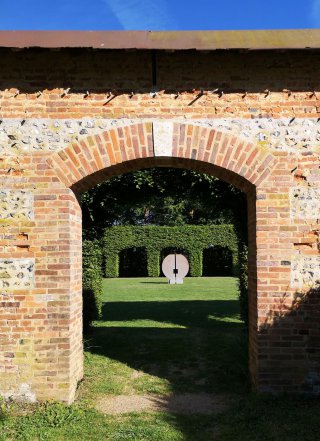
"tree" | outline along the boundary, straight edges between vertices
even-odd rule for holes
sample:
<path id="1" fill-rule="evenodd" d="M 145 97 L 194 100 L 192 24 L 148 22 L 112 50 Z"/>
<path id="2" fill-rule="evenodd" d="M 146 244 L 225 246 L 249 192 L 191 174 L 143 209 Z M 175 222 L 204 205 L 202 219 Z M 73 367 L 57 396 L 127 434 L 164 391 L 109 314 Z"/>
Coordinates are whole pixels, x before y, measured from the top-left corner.
<path id="1" fill-rule="evenodd" d="M 166 168 L 152 168 L 119 176 L 98 185 L 86 193 L 82 195 L 82 203 L 85 235 L 93 232 L 97 233 L 107 226 L 118 225 L 145 225 L 149 224 L 162 225 L 205 224 L 237 223 L 246 225 L 246 210 L 245 195 L 230 185 L 212 176 L 190 170 Z"/>

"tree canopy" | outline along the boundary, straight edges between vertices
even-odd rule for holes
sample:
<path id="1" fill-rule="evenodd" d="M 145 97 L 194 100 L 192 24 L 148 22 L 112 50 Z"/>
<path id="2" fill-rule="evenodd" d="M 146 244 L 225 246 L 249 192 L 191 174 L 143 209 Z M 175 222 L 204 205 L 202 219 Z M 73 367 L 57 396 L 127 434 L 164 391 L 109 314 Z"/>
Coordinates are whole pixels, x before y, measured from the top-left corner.
<path id="1" fill-rule="evenodd" d="M 161 168 L 152 168 L 126 174 L 116 177 L 97 186 L 82 195 L 82 200 L 84 228 L 85 232 L 98 233 L 107 226 L 122 225 L 163 225 L 174 226 L 186 224 L 196 225 L 229 223 L 238 224 L 246 224 L 246 210 L 245 195 L 232 186 L 212 176 L 185 169 Z"/>

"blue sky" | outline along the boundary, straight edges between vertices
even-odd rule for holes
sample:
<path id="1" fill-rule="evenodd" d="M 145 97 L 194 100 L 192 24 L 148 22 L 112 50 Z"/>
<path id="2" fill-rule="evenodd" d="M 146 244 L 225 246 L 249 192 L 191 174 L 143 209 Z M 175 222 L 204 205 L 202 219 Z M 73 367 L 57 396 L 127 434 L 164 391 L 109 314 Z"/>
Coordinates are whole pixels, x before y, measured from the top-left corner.
<path id="1" fill-rule="evenodd" d="M 312 28 L 320 27 L 320 0 L 171 0 L 0 0 L 0 30 L 7 30 L 152 30 L 247 29 Z"/>

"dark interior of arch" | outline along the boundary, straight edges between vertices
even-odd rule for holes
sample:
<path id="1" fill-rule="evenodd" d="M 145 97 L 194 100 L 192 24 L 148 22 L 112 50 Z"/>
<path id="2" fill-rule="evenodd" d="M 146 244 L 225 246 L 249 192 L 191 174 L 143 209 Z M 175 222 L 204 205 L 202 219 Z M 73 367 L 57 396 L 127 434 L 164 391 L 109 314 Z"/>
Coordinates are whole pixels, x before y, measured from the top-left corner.
<path id="1" fill-rule="evenodd" d="M 135 277 L 147 277 L 147 253 L 146 248 L 142 247 L 133 247 L 122 250 L 119 254 L 119 277 L 128 277 L 126 278 Z"/>
<path id="2" fill-rule="evenodd" d="M 215 246 L 203 249 L 203 277 L 218 277 L 231 276 L 233 275 L 232 264 L 232 253 L 230 249 L 226 247 Z"/>

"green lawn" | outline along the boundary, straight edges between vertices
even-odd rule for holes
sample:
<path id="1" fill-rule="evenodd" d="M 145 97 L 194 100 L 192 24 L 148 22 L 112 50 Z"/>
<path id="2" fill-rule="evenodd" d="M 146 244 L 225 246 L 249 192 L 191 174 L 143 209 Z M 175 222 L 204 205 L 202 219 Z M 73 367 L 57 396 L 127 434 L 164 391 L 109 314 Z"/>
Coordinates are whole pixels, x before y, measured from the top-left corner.
<path id="1" fill-rule="evenodd" d="M 31 406 L 8 405 L 0 402 L 0 440 L 32 440 L 65 441 L 70 440 L 117 441 L 320 441 L 319 428 L 320 408 L 318 399 L 307 399 L 288 397 L 259 396 L 250 392 L 247 370 L 247 355 L 246 332 L 239 318 L 239 307 L 236 288 L 238 282 L 233 278 L 187 278 L 184 285 L 168 285 L 164 279 L 105 279 L 105 301 L 103 309 L 103 321 L 96 322 L 92 332 L 85 336 L 85 377 L 79 388 L 77 401 L 72 407 L 53 403 Z M 162 412 L 137 413 L 115 416 L 106 416 L 94 409 L 96 400 L 106 395 L 163 394 L 204 391 L 233 397 L 228 409 L 219 414 L 186 416 Z"/>
<path id="2" fill-rule="evenodd" d="M 103 309 L 103 321 L 97 323 L 92 334 L 87 336 L 86 381 L 80 392 L 80 396 L 90 398 L 99 392 L 117 394 L 188 392 L 210 391 L 215 392 L 244 392 L 247 388 L 247 359 L 246 334 L 240 321 L 235 278 L 186 278 L 184 285 L 170 285 L 163 279 L 105 279 L 105 303 Z"/>

